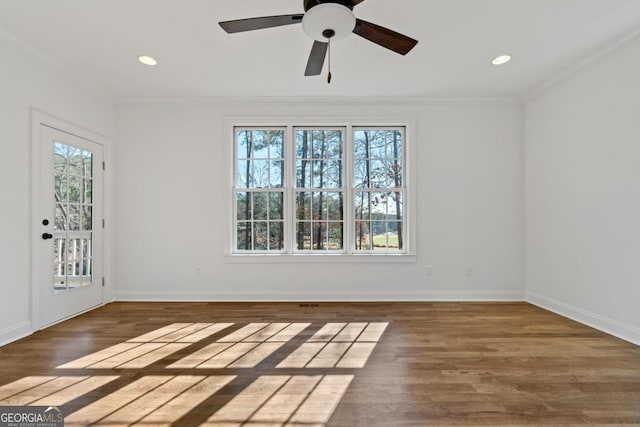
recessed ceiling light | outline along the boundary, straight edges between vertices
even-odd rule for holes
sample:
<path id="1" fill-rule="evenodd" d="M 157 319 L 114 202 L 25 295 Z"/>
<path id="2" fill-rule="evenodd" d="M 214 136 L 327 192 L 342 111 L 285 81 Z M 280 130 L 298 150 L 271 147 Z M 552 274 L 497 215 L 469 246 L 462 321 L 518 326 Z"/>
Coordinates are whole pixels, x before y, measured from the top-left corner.
<path id="1" fill-rule="evenodd" d="M 157 64 L 157 62 L 154 58 L 149 56 L 142 55 L 138 57 L 138 60 L 142 63 L 146 65 L 153 66 Z"/>
<path id="2" fill-rule="evenodd" d="M 492 61 L 493 66 L 494 65 L 501 65 L 505 64 L 511 60 L 511 56 L 509 55 L 502 55 L 497 57 Z"/>

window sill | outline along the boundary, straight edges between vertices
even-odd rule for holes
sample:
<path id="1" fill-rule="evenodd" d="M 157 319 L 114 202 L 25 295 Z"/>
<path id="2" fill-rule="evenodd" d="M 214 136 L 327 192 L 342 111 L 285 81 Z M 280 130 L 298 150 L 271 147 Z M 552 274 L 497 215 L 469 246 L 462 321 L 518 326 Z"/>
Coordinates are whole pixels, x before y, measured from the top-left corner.
<path id="1" fill-rule="evenodd" d="M 224 263 L 239 264 L 256 264 L 287 263 L 386 263 L 414 263 L 418 260 L 415 254 L 351 254 L 349 255 L 341 254 L 243 254 L 225 254 L 224 259 Z"/>

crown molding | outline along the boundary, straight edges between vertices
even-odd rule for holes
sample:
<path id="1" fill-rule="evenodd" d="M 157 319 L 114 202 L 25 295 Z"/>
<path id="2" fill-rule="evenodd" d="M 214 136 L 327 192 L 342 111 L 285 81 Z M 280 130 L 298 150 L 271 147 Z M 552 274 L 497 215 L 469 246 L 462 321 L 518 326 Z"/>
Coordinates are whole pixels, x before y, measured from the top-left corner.
<path id="1" fill-rule="evenodd" d="M 17 38 L 5 30 L 0 28 L 0 42 L 21 52 L 45 67 L 59 76 L 65 78 L 71 82 L 80 86 L 97 96 L 112 104 L 116 104 L 116 97 L 103 87 L 89 80 L 67 66 L 55 60 L 36 49 L 27 43 Z"/>
<path id="2" fill-rule="evenodd" d="M 522 102 L 526 104 L 536 99 L 576 78 L 610 58 L 640 42 L 640 30 L 634 30 L 606 47 L 598 50 L 591 54 L 575 65 L 552 77 L 544 81 L 533 89 L 527 92 L 522 98 Z"/>
<path id="3" fill-rule="evenodd" d="M 319 105 L 360 106 L 364 104 L 370 106 L 446 106 L 450 105 L 465 106 L 522 106 L 521 98 L 513 97 L 416 97 L 410 96 L 386 97 L 368 96 L 338 97 L 304 96 L 292 97 L 247 97 L 219 96 L 187 97 L 175 96 L 177 97 L 117 97 L 116 106 L 147 106 L 152 105 L 167 106 L 171 105 L 188 106 L 203 106 L 242 105 L 246 104 L 257 105 Z"/>

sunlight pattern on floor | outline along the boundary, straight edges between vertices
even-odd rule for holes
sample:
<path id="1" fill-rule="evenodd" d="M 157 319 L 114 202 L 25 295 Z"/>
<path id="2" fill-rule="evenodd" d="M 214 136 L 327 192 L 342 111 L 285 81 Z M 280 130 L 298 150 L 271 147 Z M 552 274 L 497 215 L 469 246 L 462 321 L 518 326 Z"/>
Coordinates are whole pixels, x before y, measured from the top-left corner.
<path id="1" fill-rule="evenodd" d="M 191 354 L 168 366 L 168 368 L 195 368 L 218 369 L 229 367 L 234 368 L 253 368 L 279 349 L 283 345 L 310 325 L 310 323 L 252 323 Z"/>
<path id="2" fill-rule="evenodd" d="M 175 323 L 140 336 L 62 365 L 57 367 L 63 369 L 111 369 L 115 368 L 134 369 L 141 369 L 214 334 L 234 324 L 231 323 Z"/>
<path id="3" fill-rule="evenodd" d="M 308 425 L 322 425 L 327 422 L 353 379 L 353 375 L 301 376 L 265 376 L 260 377 L 213 415 L 202 426 L 212 427 L 251 426 L 265 426 Z"/>
<path id="4" fill-rule="evenodd" d="M 65 418 L 65 427 L 79 427 L 88 425 L 117 426 L 142 425 L 169 426 L 233 380 L 236 376 L 221 376 L 209 377 L 184 375 L 186 376 L 148 376 L 141 378 L 113 393 L 98 400 Z"/>
<path id="5" fill-rule="evenodd" d="M 243 426 L 252 427 L 325 426 L 354 378 L 353 373 L 343 369 L 363 369 L 389 323 L 346 322 L 324 324 L 302 336 L 312 323 L 280 323 L 254 322 L 229 329 L 234 323 L 174 323 L 58 366 L 59 369 L 86 370 L 92 374 L 104 369 L 101 375 L 47 376 L 30 376 L 0 387 L 0 405 L 39 405 L 62 406 L 82 397 L 87 403 L 65 417 L 66 427 L 96 426 L 171 426 L 186 417 L 195 424 L 218 427 Z M 127 375 L 111 375 L 110 369 L 127 369 Z M 236 370 L 224 372 L 207 372 L 206 370 Z M 71 404 L 73 410 L 79 407 L 77 401 Z M 144 368 L 142 376 L 135 372 Z"/>
<path id="6" fill-rule="evenodd" d="M 88 393 L 120 377 L 117 376 L 102 376 L 98 377 L 88 376 L 29 376 L 0 387 L 0 405 L 13 406 L 23 405 L 42 406 L 60 406 L 72 400 Z"/>
<path id="7" fill-rule="evenodd" d="M 277 366 L 279 368 L 363 368 L 389 323 L 328 323 L 317 332 Z"/>

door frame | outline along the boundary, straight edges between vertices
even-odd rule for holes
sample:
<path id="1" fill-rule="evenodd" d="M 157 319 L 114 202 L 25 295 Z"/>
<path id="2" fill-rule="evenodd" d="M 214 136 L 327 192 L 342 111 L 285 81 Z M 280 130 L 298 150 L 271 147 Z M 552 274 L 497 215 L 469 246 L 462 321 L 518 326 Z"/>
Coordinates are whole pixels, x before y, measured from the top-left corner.
<path id="1" fill-rule="evenodd" d="M 31 266 L 30 307 L 31 329 L 33 333 L 43 328 L 42 320 L 39 314 L 40 308 L 39 286 L 41 286 L 41 276 L 38 260 L 41 255 L 40 250 L 40 209 L 39 190 L 41 174 L 40 152 L 41 142 L 41 136 L 40 127 L 44 125 L 98 144 L 103 147 L 103 159 L 106 165 L 110 165 L 111 153 L 110 140 L 106 137 L 43 112 L 35 109 L 31 109 L 31 228 L 31 236 L 30 240 L 31 248 Z M 111 212 L 111 183 L 109 168 L 105 168 L 103 178 L 103 218 L 105 222 L 102 240 L 102 267 L 104 280 L 102 305 L 111 302 L 111 287 L 108 278 L 112 276 L 111 261 L 111 228 L 108 219 L 112 217 Z M 73 317 L 82 313 L 77 313 L 70 317 Z"/>

